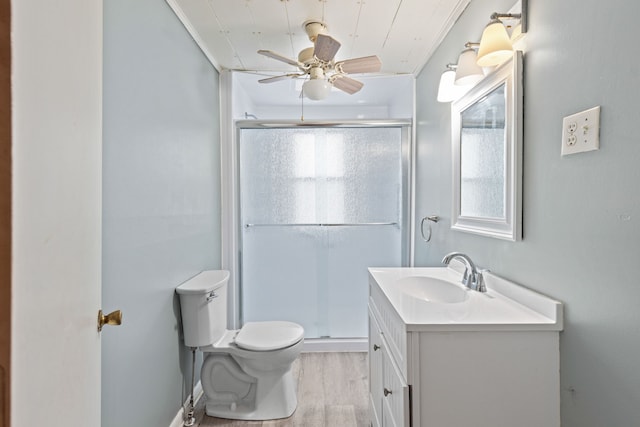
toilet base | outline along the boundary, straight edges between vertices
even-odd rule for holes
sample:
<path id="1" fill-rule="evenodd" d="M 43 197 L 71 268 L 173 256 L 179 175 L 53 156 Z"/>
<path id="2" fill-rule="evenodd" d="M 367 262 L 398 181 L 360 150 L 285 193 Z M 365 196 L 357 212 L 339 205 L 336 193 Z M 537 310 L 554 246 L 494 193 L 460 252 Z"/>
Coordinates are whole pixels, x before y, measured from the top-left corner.
<path id="1" fill-rule="evenodd" d="M 255 398 L 247 402 L 221 402 L 206 396 L 205 412 L 209 416 L 228 419 L 260 421 L 287 418 L 293 414 L 297 406 L 297 401 L 295 385 L 290 369 L 284 375 L 280 375 L 263 377 L 251 386 L 255 388 Z"/>

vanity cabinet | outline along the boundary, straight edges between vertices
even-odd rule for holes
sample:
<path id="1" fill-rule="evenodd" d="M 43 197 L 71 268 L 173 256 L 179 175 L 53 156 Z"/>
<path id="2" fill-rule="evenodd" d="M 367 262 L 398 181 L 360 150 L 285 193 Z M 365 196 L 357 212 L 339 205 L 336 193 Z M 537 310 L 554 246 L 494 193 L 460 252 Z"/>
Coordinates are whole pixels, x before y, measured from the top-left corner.
<path id="1" fill-rule="evenodd" d="M 442 311 L 442 315 L 449 318 L 437 324 L 408 323 L 406 311 L 413 302 L 408 298 L 396 298 L 392 303 L 383 289 L 371 275 L 370 279 L 369 312 L 370 413 L 371 425 L 375 427 L 401 426 L 442 427 L 560 427 L 559 364 L 559 331 L 562 322 L 554 322 L 515 301 L 507 300 L 504 304 L 514 304 L 513 308 L 503 308 L 505 312 L 521 310 L 529 317 L 515 319 L 516 324 L 501 323 L 495 319 L 483 324 L 465 323 L 471 316 L 459 307 L 457 312 Z M 491 291 L 482 298 L 492 299 L 491 305 L 503 296 Z"/>
<path id="2" fill-rule="evenodd" d="M 405 427 L 410 427 L 409 418 L 409 388 L 404 377 L 390 354 L 387 342 L 374 316 L 370 310 L 369 317 L 369 352 L 370 368 L 369 372 L 370 384 L 370 404 L 371 422 L 374 427 L 390 426 Z"/>

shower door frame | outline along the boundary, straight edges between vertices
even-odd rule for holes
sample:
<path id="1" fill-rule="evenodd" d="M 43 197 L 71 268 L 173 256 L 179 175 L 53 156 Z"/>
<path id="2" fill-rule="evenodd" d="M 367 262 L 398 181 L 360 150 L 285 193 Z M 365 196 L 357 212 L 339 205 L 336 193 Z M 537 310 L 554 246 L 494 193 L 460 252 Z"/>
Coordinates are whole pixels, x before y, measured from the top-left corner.
<path id="1" fill-rule="evenodd" d="M 235 329 L 241 326 L 240 294 L 242 247 L 242 235 L 240 189 L 240 135 L 243 129 L 275 129 L 312 128 L 387 128 L 392 127 L 401 129 L 402 185 L 402 212 L 401 225 L 403 246 L 401 259 L 403 266 L 412 266 L 414 257 L 415 231 L 414 205 L 415 201 L 415 147 L 411 120 L 363 120 L 341 121 L 314 121 L 258 120 L 239 120 L 234 122 L 235 128 L 227 141 L 222 142 L 222 191 L 223 195 L 221 215 L 223 229 L 222 238 L 222 268 L 230 270 L 231 274 L 229 284 L 229 322 Z"/>

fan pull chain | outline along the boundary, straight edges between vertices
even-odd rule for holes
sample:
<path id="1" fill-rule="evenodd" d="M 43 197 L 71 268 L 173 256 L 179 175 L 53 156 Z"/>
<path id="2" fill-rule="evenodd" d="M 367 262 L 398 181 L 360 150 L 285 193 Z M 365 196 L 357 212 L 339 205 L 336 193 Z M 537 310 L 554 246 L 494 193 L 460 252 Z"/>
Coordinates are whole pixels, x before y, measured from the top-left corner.
<path id="1" fill-rule="evenodd" d="M 302 91 L 301 92 L 301 97 L 300 95 L 301 101 L 301 122 L 304 122 L 304 95 Z"/>

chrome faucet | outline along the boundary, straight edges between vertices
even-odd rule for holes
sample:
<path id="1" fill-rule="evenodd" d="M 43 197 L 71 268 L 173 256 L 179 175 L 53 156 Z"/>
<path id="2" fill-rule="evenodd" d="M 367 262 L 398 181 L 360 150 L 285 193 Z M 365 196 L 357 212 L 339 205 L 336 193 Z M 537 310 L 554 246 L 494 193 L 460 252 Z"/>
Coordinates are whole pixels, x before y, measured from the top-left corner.
<path id="1" fill-rule="evenodd" d="M 468 255 L 458 252 L 453 252 L 448 254 L 443 258 L 442 263 L 448 265 L 453 259 L 458 258 L 465 264 L 465 269 L 461 283 L 470 289 L 480 292 L 485 292 L 487 291 L 482 273 L 478 271 L 475 265 Z"/>

